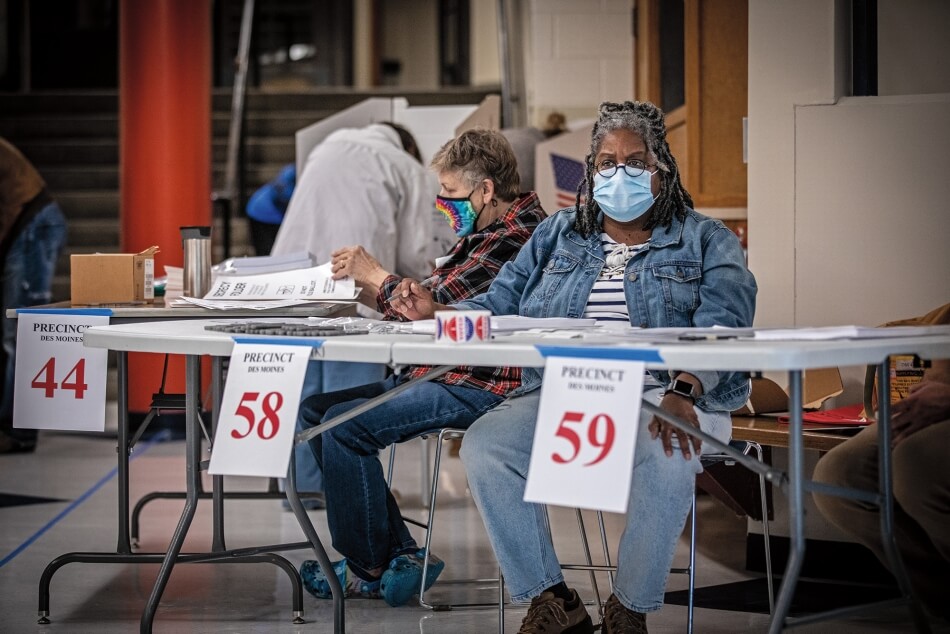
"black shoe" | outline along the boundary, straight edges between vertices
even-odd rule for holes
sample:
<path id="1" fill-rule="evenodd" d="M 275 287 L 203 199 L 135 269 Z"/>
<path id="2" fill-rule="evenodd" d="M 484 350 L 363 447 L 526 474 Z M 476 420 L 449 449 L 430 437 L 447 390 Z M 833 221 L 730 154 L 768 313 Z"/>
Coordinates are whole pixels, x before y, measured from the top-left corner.
<path id="1" fill-rule="evenodd" d="M 602 634 L 648 634 L 646 623 L 646 615 L 629 609 L 622 605 L 613 593 L 604 606 L 604 615 L 601 630 Z"/>
<path id="2" fill-rule="evenodd" d="M 592 622 L 583 603 L 575 591 L 571 589 L 572 599 L 567 602 L 557 597 L 551 592 L 545 592 L 532 600 L 529 610 L 522 623 L 518 634 L 592 634 L 594 630 Z"/>

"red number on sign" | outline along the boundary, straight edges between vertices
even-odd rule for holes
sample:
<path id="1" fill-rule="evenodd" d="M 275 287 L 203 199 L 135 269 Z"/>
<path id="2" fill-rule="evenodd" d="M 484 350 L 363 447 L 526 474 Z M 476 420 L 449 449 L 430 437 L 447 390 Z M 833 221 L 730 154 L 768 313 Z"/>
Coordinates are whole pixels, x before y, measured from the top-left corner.
<path id="1" fill-rule="evenodd" d="M 248 428 L 246 432 L 242 434 L 235 430 L 231 430 L 231 436 L 236 439 L 240 439 L 249 435 L 254 428 L 255 424 L 255 416 L 252 409 L 244 405 L 245 401 L 255 402 L 260 394 L 256 392 L 245 392 L 234 414 L 247 420 Z"/>
<path id="2" fill-rule="evenodd" d="M 51 357 L 43 367 L 33 378 L 30 386 L 35 389 L 45 389 L 44 397 L 53 399 L 55 390 L 58 386 L 54 379 L 55 371 L 55 358 Z M 38 381 L 39 376 L 44 375 L 45 381 Z"/>
<path id="3" fill-rule="evenodd" d="M 585 464 L 585 466 L 591 466 L 600 462 L 608 455 L 612 447 L 615 436 L 615 428 L 614 423 L 611 417 L 605 414 L 599 414 L 592 418 L 588 430 L 588 439 L 592 446 L 601 450 L 600 454 L 592 461 Z M 604 432 L 602 440 L 598 438 L 597 431 L 599 427 L 598 421 L 604 421 Z"/>
<path id="4" fill-rule="evenodd" d="M 283 396 L 277 392 L 267 393 L 262 400 L 261 406 L 264 416 L 255 424 L 255 412 L 245 402 L 256 402 L 260 394 L 256 392 L 245 392 L 235 411 L 235 415 L 247 421 L 247 431 L 241 433 L 237 430 L 231 430 L 231 436 L 236 439 L 246 438 L 256 428 L 257 434 L 261 439 L 268 440 L 274 437 L 279 430 L 280 422 L 277 413 L 283 403 Z M 265 432 L 265 426 L 269 423 L 268 428 Z"/>
<path id="5" fill-rule="evenodd" d="M 615 426 L 611 417 L 605 414 L 598 414 L 591 418 L 587 430 L 587 439 L 592 447 L 601 451 L 592 461 L 588 462 L 583 466 L 592 466 L 602 461 L 609 453 L 614 442 L 615 434 Z M 582 439 L 575 431 L 567 426 L 568 424 L 581 423 L 584 418 L 584 413 L 567 411 L 564 414 L 554 436 L 566 439 L 571 445 L 572 453 L 566 457 L 556 453 L 552 454 L 553 461 L 559 464 L 565 464 L 571 462 L 577 458 L 581 450 Z M 598 436 L 598 430 L 603 426 L 603 437 Z"/>
<path id="6" fill-rule="evenodd" d="M 574 430 L 565 426 L 569 423 L 580 423 L 583 419 L 583 413 L 566 411 L 554 435 L 565 439 L 572 445 L 573 453 L 567 458 L 563 457 L 557 453 L 552 454 L 552 458 L 556 463 L 563 464 L 573 461 L 577 456 L 580 450 L 581 442 L 580 438 Z"/>
<path id="7" fill-rule="evenodd" d="M 85 358 L 80 359 L 63 380 L 60 386 L 62 389 L 66 389 L 74 391 L 74 399 L 83 399 L 84 393 L 89 387 L 85 382 L 84 377 L 84 366 Z M 70 377 L 75 377 L 74 381 L 70 382 Z"/>
<path id="8" fill-rule="evenodd" d="M 261 439 L 268 440 L 274 437 L 277 433 L 279 429 L 279 418 L 276 411 L 282 406 L 283 398 L 281 394 L 277 392 L 271 392 L 266 395 L 262 404 L 262 409 L 265 417 L 261 419 L 258 425 L 257 432 Z M 265 435 L 264 428 L 266 422 L 271 422 L 271 429 L 269 434 Z M 271 406 L 271 397 L 275 397 L 276 405 Z"/>

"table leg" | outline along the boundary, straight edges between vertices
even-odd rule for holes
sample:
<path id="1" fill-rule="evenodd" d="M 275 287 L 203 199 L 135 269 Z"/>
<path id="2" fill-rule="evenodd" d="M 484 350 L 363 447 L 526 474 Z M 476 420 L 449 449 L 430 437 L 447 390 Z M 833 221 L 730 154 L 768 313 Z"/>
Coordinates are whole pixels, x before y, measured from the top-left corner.
<path id="1" fill-rule="evenodd" d="M 294 451 L 291 449 L 285 493 L 292 511 L 311 546 L 317 560 L 322 570 L 328 573 L 326 577 L 331 589 L 334 613 L 334 634 L 344 634 L 345 628 L 344 591 L 336 575 L 332 573 L 333 569 L 332 564 L 310 519 L 299 498 L 296 487 Z"/>
<path id="2" fill-rule="evenodd" d="M 931 631 L 928 620 L 916 598 L 897 546 L 894 530 L 892 458 L 890 448 L 891 439 L 890 419 L 889 387 L 890 377 L 890 359 L 888 356 L 878 368 L 879 385 L 878 426 L 879 489 L 881 494 L 880 517 L 880 527 L 882 539 L 882 546 L 889 563 L 888 567 L 896 579 L 903 595 L 910 600 L 910 610 L 918 632 L 927 633 Z"/>
<path id="3" fill-rule="evenodd" d="M 804 559 L 805 549 L 803 497 L 803 471 L 802 370 L 789 371 L 789 476 L 787 489 L 789 509 L 790 551 L 778 597 L 775 603 L 775 609 L 770 622 L 769 634 L 777 634 L 783 630 L 793 597 L 799 573 Z"/>
<path id="4" fill-rule="evenodd" d="M 117 351 L 117 375 L 118 379 L 117 408 L 118 412 L 117 421 L 117 478 L 118 500 L 118 527 L 116 552 L 122 554 L 131 554 L 129 522 L 129 461 L 130 455 L 128 421 L 128 353 L 124 351 Z"/>
<path id="5" fill-rule="evenodd" d="M 189 354 L 186 358 L 186 411 L 185 415 L 186 453 L 186 502 L 181 516 L 166 553 L 140 622 L 140 633 L 150 634 L 156 610 L 184 541 L 197 507 L 200 472 L 200 435 L 197 415 L 200 398 L 200 357 Z"/>
<path id="6" fill-rule="evenodd" d="M 224 534 L 224 494 L 223 489 L 224 477 L 216 474 L 212 479 L 212 552 L 218 552 L 226 550 Z M 214 439 L 216 430 L 219 420 L 221 401 L 223 397 L 223 375 L 225 358 L 214 356 L 211 361 L 212 365 L 211 384 L 212 389 L 211 412 L 211 438 Z"/>

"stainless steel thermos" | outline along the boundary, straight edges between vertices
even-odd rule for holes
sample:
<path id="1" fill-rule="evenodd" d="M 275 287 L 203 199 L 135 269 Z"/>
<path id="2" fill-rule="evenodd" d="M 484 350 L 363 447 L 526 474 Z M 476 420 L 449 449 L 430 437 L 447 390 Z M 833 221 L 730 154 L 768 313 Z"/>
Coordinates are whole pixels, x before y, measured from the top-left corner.
<path id="1" fill-rule="evenodd" d="M 201 298 L 210 290 L 211 282 L 211 269 L 212 253 L 211 226 L 184 226 L 180 227 L 184 257 L 183 272 L 183 295 L 190 297 Z"/>

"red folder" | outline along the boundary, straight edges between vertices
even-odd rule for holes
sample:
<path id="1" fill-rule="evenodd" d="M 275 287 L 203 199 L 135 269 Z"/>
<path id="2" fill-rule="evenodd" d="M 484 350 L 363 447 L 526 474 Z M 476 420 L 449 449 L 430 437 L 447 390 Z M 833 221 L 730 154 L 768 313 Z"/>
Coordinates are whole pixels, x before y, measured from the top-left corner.
<path id="1" fill-rule="evenodd" d="M 862 404 L 857 404 L 823 411 L 805 412 L 803 415 L 803 422 L 831 425 L 844 425 L 865 426 L 874 421 L 863 416 L 864 408 Z M 787 423 L 790 416 L 784 415 L 779 417 L 779 421 Z"/>

